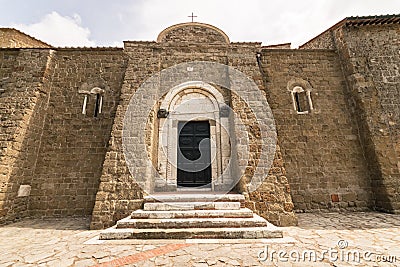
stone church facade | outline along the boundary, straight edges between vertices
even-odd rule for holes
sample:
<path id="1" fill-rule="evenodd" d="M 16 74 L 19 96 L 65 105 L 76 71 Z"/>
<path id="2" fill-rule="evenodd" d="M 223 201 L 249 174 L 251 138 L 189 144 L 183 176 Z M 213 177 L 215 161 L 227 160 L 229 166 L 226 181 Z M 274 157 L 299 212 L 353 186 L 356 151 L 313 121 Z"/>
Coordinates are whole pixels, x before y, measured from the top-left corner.
<path id="1" fill-rule="evenodd" d="M 346 18 L 297 49 L 291 49 L 286 45 L 264 46 L 257 42 L 231 42 L 224 32 L 213 26 L 201 23 L 185 23 L 172 26 L 161 32 L 156 41 L 124 41 L 124 48 L 56 48 L 12 29 L 0 29 L 0 131 L 0 224 L 21 218 L 78 215 L 92 215 L 91 229 L 99 229 L 110 226 L 133 211 L 142 207 L 144 195 L 155 192 L 178 193 L 190 188 L 192 192 L 220 192 L 228 182 L 229 191 L 245 195 L 245 206 L 276 225 L 285 226 L 297 224 L 295 212 L 330 211 L 344 210 L 359 211 L 372 209 L 395 213 L 400 212 L 400 15 Z M 206 158 L 204 170 L 186 177 L 179 168 L 179 148 L 185 137 L 198 140 L 209 139 L 212 143 L 205 147 L 211 157 Z M 239 93 L 220 84 L 197 79 L 183 79 L 174 67 L 186 64 L 184 70 L 190 72 L 211 62 L 227 68 L 209 74 L 230 84 L 236 84 L 231 70 L 240 72 L 256 85 Z M 268 110 L 272 111 L 277 138 L 273 145 L 271 165 L 267 166 L 262 162 L 264 125 L 262 119 Z M 150 85 L 158 90 L 145 92 L 140 90 L 153 76 L 171 70 L 173 80 L 160 80 Z M 260 169 L 264 175 L 255 190 L 249 190 L 249 182 Z M 238 166 L 244 170 L 235 181 L 228 165 L 234 169 Z M 150 170 L 136 162 L 138 155 L 155 168 Z M 147 116 L 128 116 L 130 109 L 134 115 L 141 112 Z M 132 142 L 127 144 L 123 135 L 127 133 Z M 130 148 L 134 158 L 131 162 L 127 153 Z M 185 156 L 196 150 L 192 144 Z M 131 124 L 126 128 L 127 116 Z M 134 161 L 140 165 L 129 166 Z M 254 98 L 246 102 L 246 96 Z M 262 101 L 265 97 L 268 108 Z M 241 129 L 238 120 L 244 124 Z"/>

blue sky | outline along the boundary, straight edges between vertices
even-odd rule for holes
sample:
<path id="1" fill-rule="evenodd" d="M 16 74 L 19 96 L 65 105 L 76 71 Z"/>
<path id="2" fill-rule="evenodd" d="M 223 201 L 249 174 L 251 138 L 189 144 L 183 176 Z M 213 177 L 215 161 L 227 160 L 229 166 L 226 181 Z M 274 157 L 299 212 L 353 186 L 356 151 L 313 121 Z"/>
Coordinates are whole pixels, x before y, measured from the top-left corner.
<path id="1" fill-rule="evenodd" d="M 14 27 L 51 44 L 57 46 L 122 46 L 122 40 L 155 40 L 159 32 L 173 24 L 190 21 L 189 15 L 193 12 L 198 16 L 195 21 L 211 24 L 225 31 L 232 41 L 261 41 L 265 45 L 291 42 L 294 48 L 320 33 L 345 17 L 349 16 L 393 14 L 400 14 L 400 0 L 289 0 L 285 1 L 255 0 L 173 0 L 115 0 L 111 1 L 97 0 L 51 0 L 16 0 L 12 1 L 0 0 L 0 27 Z"/>

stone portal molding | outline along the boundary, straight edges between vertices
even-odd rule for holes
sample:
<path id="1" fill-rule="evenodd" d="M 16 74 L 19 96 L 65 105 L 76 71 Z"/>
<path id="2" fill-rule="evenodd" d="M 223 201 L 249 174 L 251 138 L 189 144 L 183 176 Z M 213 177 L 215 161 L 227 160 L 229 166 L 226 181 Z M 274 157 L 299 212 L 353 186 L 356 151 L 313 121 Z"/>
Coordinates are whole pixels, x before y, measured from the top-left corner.
<path id="1" fill-rule="evenodd" d="M 177 141 L 178 131 L 178 122 L 183 121 L 208 121 L 210 125 L 211 159 L 212 180 L 211 185 L 211 190 L 221 189 L 227 182 L 224 178 L 230 179 L 229 171 L 225 172 L 231 155 L 231 149 L 229 137 L 229 117 L 220 117 L 221 107 L 225 107 L 223 96 L 215 87 L 205 82 L 199 81 L 189 81 L 176 86 L 169 91 L 160 105 L 160 110 L 167 112 L 168 116 L 159 118 L 158 163 L 157 169 L 159 170 L 160 177 L 155 182 L 155 188 L 157 191 L 170 190 L 176 190 L 177 184 L 177 158 L 178 145 Z"/>

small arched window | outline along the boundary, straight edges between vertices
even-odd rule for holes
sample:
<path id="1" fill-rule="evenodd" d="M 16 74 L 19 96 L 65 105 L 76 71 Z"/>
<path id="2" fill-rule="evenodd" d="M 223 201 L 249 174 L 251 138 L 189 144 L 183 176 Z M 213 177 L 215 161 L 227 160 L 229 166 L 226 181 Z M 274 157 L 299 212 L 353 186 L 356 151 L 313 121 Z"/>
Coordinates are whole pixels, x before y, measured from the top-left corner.
<path id="1" fill-rule="evenodd" d="M 310 85 L 307 81 L 300 79 L 294 79 L 288 83 L 288 87 L 287 87 L 290 92 L 292 100 L 293 108 L 294 111 L 298 114 L 307 114 L 312 112 L 313 110 L 313 103 L 311 97 L 311 93 L 312 89 Z"/>
<path id="2" fill-rule="evenodd" d="M 87 107 L 89 99 L 90 94 L 91 95 L 95 96 L 95 100 L 94 107 L 93 115 L 94 117 L 98 117 L 98 115 L 102 113 L 103 102 L 103 98 L 105 90 L 98 87 L 94 87 L 89 91 L 80 90 L 79 92 L 80 94 L 84 94 L 84 99 L 82 109 L 82 114 L 86 115 L 87 113 Z"/>
<path id="3" fill-rule="evenodd" d="M 294 86 L 292 93 L 292 97 L 294 109 L 298 114 L 306 114 L 312 111 L 312 104 L 310 91 L 307 91 L 302 88 L 303 87 L 297 86 L 295 88 Z"/>

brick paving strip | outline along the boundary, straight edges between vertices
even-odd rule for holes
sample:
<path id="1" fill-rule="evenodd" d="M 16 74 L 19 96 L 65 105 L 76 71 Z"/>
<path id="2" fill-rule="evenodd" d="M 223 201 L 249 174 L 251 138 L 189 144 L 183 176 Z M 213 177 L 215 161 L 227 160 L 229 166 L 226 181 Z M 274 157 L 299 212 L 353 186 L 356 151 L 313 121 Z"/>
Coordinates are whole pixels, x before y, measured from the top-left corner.
<path id="1" fill-rule="evenodd" d="M 184 248 L 193 245 L 191 244 L 169 244 L 153 249 L 149 250 L 139 253 L 124 257 L 107 262 L 92 266 L 93 267 L 115 267 L 122 266 L 127 264 L 131 264 L 158 256 L 163 255 L 170 252 Z"/>

